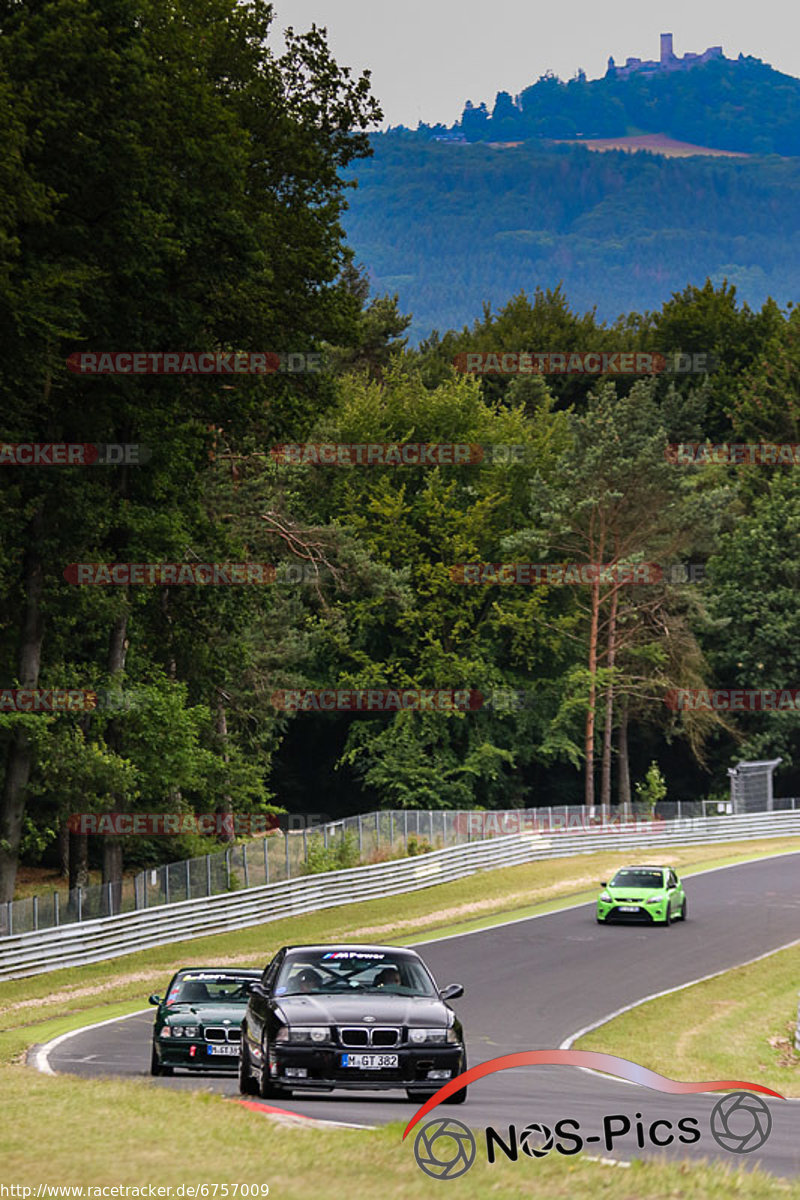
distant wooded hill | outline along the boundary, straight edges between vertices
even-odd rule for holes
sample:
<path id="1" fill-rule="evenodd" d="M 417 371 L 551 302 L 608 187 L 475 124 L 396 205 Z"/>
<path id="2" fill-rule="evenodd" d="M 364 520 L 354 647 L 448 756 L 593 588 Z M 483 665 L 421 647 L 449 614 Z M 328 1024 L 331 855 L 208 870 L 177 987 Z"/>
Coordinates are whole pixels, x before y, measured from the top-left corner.
<path id="1" fill-rule="evenodd" d="M 433 329 L 460 328 L 479 314 L 485 301 L 499 307 L 519 291 L 564 284 L 573 304 L 611 321 L 624 311 L 657 309 L 669 293 L 706 280 L 734 282 L 739 298 L 758 308 L 769 295 L 783 305 L 800 297 L 800 160 L 788 158 L 669 159 L 645 153 L 594 153 L 580 146 L 545 146 L 537 142 L 503 150 L 479 145 L 445 145 L 400 132 L 373 137 L 374 156 L 349 172 L 359 183 L 343 219 L 350 243 L 369 270 L 374 293 L 398 293 L 401 311 L 413 314 L 412 342 Z M 682 130 L 684 135 L 709 138 L 708 132 Z"/>
<path id="2" fill-rule="evenodd" d="M 498 92 L 491 113 L 485 103 L 474 107 L 469 101 L 454 131 L 461 131 L 468 141 L 511 141 L 537 138 L 610 137 L 642 133 L 665 133 L 677 139 L 714 148 L 758 154 L 800 155 L 800 80 L 777 71 L 757 58 L 740 56 L 737 60 L 718 59 L 685 71 L 637 73 L 623 79 L 610 74 L 598 80 L 587 80 L 582 73 L 565 83 L 549 72 L 515 98 L 505 91 Z M 422 126 L 413 136 L 445 132 L 445 126 Z"/>

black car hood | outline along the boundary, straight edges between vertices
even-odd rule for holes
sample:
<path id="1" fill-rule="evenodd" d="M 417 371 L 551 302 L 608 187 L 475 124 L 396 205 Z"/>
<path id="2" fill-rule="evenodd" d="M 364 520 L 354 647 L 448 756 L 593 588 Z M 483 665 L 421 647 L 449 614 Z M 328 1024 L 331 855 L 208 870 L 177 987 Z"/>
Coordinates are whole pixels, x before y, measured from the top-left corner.
<path id="1" fill-rule="evenodd" d="M 449 1023 L 451 1011 L 444 1002 L 435 997 L 421 997 L 371 993 L 362 993 L 355 995 L 297 995 L 275 996 L 273 1001 L 284 1013 L 290 1025 L 334 1024 L 415 1026 L 446 1027 Z"/>

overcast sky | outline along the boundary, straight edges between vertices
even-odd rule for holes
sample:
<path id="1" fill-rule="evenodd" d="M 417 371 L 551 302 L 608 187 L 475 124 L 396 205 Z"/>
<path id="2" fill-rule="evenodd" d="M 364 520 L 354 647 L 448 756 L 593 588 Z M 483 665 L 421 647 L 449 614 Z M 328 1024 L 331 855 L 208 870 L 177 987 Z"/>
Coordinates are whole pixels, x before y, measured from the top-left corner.
<path id="1" fill-rule="evenodd" d="M 726 57 L 735 58 L 740 52 L 758 57 L 782 72 L 800 77 L 800 5 L 782 0 L 760 0 L 754 5 L 734 6 L 730 0 L 673 0 L 668 4 L 621 0 L 547 0 L 525 4 L 522 0 L 403 0 L 393 5 L 387 0 L 274 0 L 278 29 L 291 25 L 300 33 L 314 24 L 327 27 L 329 44 L 339 65 L 371 70 L 373 91 L 382 104 L 386 124 L 416 126 L 418 121 L 451 123 L 460 117 L 465 100 L 486 101 L 490 108 L 499 89 L 515 95 L 549 69 L 567 80 L 581 67 L 590 79 L 604 75 L 609 54 L 620 64 L 629 56 L 658 59 L 660 32 L 673 32 L 676 55 L 721 44 Z"/>

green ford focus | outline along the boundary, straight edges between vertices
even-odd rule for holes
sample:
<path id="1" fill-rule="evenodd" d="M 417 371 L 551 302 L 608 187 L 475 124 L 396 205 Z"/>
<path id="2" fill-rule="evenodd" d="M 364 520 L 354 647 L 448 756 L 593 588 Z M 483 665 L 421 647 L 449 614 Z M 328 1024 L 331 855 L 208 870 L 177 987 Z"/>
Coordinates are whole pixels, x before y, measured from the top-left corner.
<path id="1" fill-rule="evenodd" d="M 200 967 L 180 969 L 173 977 L 164 997 L 154 994 L 149 997 L 149 1002 L 157 1006 L 153 1030 L 151 1065 L 151 1075 L 172 1075 L 175 1067 L 196 1071 L 238 1070 L 242 1024 L 251 985 L 261 978 L 261 969 Z"/>
<path id="2" fill-rule="evenodd" d="M 598 923 L 609 923 L 613 921 L 627 921 L 638 923 L 670 925 L 673 919 L 685 920 L 687 913 L 687 901 L 683 886 L 675 871 L 669 866 L 646 865 L 621 867 L 608 882 L 601 884 L 602 890 L 597 897 L 596 918 Z"/>

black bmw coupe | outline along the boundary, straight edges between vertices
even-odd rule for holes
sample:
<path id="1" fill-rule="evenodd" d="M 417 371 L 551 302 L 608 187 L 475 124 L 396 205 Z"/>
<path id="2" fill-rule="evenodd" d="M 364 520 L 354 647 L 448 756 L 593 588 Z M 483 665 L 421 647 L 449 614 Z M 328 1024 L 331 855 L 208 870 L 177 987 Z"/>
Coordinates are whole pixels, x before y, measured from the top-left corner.
<path id="1" fill-rule="evenodd" d="M 274 957 L 258 982 L 250 984 L 250 996 L 242 1025 L 240 1093 L 268 1098 L 286 1097 L 293 1091 L 345 1089 L 404 1089 L 410 1099 L 422 1101 L 467 1068 L 462 1026 L 448 1002 L 464 994 L 462 985 L 454 984 L 440 990 L 420 956 L 411 949 L 368 945 L 283 947 Z M 449 1097 L 448 1104 L 465 1101 L 466 1087 Z"/>

